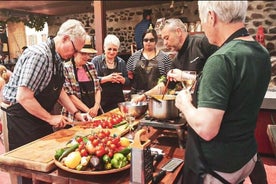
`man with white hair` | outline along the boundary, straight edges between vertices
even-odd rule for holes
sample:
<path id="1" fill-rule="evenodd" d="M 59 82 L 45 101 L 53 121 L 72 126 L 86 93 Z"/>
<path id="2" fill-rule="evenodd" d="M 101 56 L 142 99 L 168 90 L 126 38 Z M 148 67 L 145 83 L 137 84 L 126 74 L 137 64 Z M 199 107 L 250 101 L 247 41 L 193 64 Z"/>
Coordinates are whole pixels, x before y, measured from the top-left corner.
<path id="1" fill-rule="evenodd" d="M 76 117 L 77 120 L 84 120 L 82 116 L 63 89 L 64 78 L 63 71 L 63 61 L 71 58 L 73 54 L 81 50 L 84 45 L 87 34 L 81 22 L 73 19 L 70 19 L 62 24 L 57 34 L 54 38 L 48 38 L 47 41 L 27 48 L 19 58 L 15 67 L 13 74 L 8 82 L 5 86 L 3 93 L 3 102 L 9 106 L 6 110 L 9 135 L 8 139 L 9 143 L 9 150 L 11 150 L 49 134 L 53 132 L 53 126 L 58 127 L 64 127 L 68 121 L 67 117 L 60 115 L 55 115 L 49 114 L 57 101 Z"/>
<path id="2" fill-rule="evenodd" d="M 184 90 L 179 93 L 176 98 L 176 105 L 184 114 L 189 125 L 188 130 L 188 138 L 186 146 L 184 173 L 181 183 L 193 184 L 204 183 L 242 183 L 245 178 L 251 173 L 255 165 L 257 158 L 257 145 L 254 134 L 259 110 L 265 94 L 270 79 L 271 69 L 270 59 L 268 51 L 251 37 L 245 28 L 244 23 L 248 4 L 247 1 L 198 1 L 199 13 L 202 25 L 209 42 L 220 47 L 214 54 L 210 56 L 204 66 L 202 74 L 199 79 L 199 84 L 196 101 L 192 103 L 192 99 L 190 93 Z"/>

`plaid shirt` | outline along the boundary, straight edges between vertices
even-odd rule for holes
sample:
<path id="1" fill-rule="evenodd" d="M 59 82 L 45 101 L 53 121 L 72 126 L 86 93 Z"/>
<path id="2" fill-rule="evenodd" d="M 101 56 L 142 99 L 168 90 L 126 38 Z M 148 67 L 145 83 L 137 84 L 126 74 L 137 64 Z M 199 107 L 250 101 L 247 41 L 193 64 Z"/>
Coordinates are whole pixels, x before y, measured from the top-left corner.
<path id="1" fill-rule="evenodd" d="M 71 61 L 69 61 L 64 64 L 64 70 L 65 82 L 63 87 L 64 87 L 65 92 L 69 95 L 74 95 L 81 100 L 81 96 L 80 87 L 75 75 L 73 65 Z M 86 71 L 87 77 L 88 75 L 89 80 L 94 82 L 94 90 L 95 92 L 99 90 L 101 90 L 101 88 L 98 77 L 97 76 L 97 72 L 94 65 L 90 62 L 87 62 L 86 65 L 88 69 L 88 71 Z M 62 114 L 72 119 L 73 119 L 73 115 L 68 112 L 64 107 L 62 110 Z M 93 79 L 92 80 L 89 74 L 89 72 L 90 73 Z"/>
<path id="2" fill-rule="evenodd" d="M 35 95 L 42 91 L 46 88 L 51 79 L 53 72 L 54 67 L 53 63 L 51 50 L 48 43 L 50 41 L 48 39 L 47 42 L 40 43 L 40 44 L 28 47 L 19 58 L 17 62 L 12 75 L 9 81 L 5 86 L 3 92 L 3 96 L 5 100 L 15 103 L 16 101 L 16 96 L 18 87 L 26 87 L 32 90 L 35 94 Z M 55 53 L 55 58 L 57 63 L 63 62 L 61 58 L 58 53 Z"/>

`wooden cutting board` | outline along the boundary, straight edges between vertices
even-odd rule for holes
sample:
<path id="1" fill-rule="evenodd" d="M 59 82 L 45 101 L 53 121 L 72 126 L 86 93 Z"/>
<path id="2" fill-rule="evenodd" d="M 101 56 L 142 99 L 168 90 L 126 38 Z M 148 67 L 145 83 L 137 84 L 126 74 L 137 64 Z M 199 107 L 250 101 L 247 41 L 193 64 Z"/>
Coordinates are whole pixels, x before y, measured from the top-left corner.
<path id="1" fill-rule="evenodd" d="M 68 141 L 75 136 L 79 135 L 83 136 L 91 133 L 92 129 L 84 129 L 80 127 L 76 126 L 69 129 L 64 129 L 54 132 L 54 133 L 32 142 L 22 146 L 16 149 L 0 155 L 0 163 L 10 165 L 17 166 L 33 170 L 47 172 L 55 168 L 55 166 L 53 158 L 56 150 L 65 146 Z M 109 129 L 111 132 L 111 134 L 124 135 L 129 131 L 126 129 L 115 128 L 113 129 Z M 138 119 L 135 124 L 139 123 Z M 95 129 L 92 130 L 95 131 Z"/>

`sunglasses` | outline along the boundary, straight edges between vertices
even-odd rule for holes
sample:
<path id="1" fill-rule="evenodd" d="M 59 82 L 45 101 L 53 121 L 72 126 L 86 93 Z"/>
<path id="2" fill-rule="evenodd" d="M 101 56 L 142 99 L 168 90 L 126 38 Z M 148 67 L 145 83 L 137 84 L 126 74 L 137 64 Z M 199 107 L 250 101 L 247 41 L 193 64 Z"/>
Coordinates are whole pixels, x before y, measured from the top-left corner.
<path id="1" fill-rule="evenodd" d="M 78 51 L 75 46 L 72 40 L 71 41 L 74 51 L 74 53 L 77 53 Z"/>
<path id="2" fill-rule="evenodd" d="M 156 39 L 152 38 L 149 39 L 146 38 L 142 40 L 145 42 L 149 42 L 147 41 L 154 42 L 156 41 L 154 40 Z"/>
<path id="3" fill-rule="evenodd" d="M 106 50 L 111 51 L 117 52 L 119 50 L 115 48 L 109 48 Z"/>

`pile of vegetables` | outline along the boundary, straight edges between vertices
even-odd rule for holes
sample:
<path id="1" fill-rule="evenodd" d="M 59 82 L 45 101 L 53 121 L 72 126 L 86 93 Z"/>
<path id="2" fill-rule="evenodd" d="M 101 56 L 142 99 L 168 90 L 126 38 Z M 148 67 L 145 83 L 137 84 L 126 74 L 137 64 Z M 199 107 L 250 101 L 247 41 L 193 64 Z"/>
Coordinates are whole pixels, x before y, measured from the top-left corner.
<path id="1" fill-rule="evenodd" d="M 128 123 L 123 117 L 121 114 L 114 113 L 110 113 L 109 115 L 101 119 L 93 119 L 92 121 L 80 126 L 84 128 L 98 128 L 96 127 L 106 128 L 110 129 L 119 127 L 125 125 L 125 129 L 126 128 L 128 127 Z"/>
<path id="2" fill-rule="evenodd" d="M 95 171 L 99 171 L 113 169 L 118 169 L 124 167 L 130 163 L 131 157 L 131 153 L 130 142 L 126 137 L 111 136 L 109 130 L 101 130 L 85 136 L 76 136 L 66 144 L 66 147 L 56 150 L 55 159 L 60 162 L 68 168 L 73 169 L 80 171 L 88 170 Z"/>

